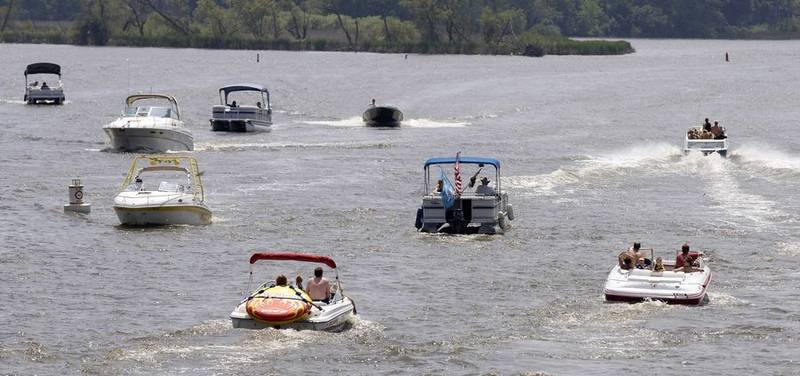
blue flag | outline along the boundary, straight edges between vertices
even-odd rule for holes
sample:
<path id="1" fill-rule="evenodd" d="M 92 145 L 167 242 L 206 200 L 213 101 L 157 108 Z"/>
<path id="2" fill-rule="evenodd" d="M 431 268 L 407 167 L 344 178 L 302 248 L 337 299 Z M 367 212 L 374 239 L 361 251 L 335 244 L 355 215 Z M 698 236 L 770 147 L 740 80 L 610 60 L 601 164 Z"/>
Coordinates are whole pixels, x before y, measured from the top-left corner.
<path id="1" fill-rule="evenodd" d="M 440 179 L 443 183 L 443 188 L 441 192 L 441 198 L 445 209 L 449 209 L 451 207 L 455 204 L 455 191 L 451 183 L 440 167 Z"/>

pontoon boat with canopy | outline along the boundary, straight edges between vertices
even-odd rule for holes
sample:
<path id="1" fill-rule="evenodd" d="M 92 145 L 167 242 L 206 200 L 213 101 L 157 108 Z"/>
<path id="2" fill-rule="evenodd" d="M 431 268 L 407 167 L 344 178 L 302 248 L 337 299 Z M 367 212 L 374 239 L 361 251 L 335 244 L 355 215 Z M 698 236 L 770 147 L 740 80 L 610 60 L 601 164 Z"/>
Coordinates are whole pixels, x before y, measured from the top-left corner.
<path id="1" fill-rule="evenodd" d="M 212 213 L 204 203 L 204 192 L 197 163 L 193 157 L 172 155 L 156 155 L 152 156 L 139 156 L 135 158 L 122 184 L 120 193 L 114 198 L 114 209 L 122 225 L 138 226 L 157 225 L 205 225 L 211 223 Z"/>
<path id="2" fill-rule="evenodd" d="M 113 122 L 102 127 L 109 138 L 112 149 L 119 151 L 133 152 L 137 151 L 154 152 L 179 151 L 193 151 L 193 136 L 190 130 L 184 126 L 176 99 L 170 95 L 156 94 L 138 94 L 127 97 L 125 111 L 122 116 Z M 149 103 L 142 103 L 146 101 L 155 102 L 156 106 Z"/>
<path id="3" fill-rule="evenodd" d="M 27 104 L 34 104 L 45 103 L 62 104 L 65 99 L 63 91 L 63 86 L 61 80 L 61 68 L 58 64 L 50 63 L 35 63 L 27 66 L 24 73 L 26 85 L 24 100 Z M 44 74 L 57 75 L 58 80 L 49 84 L 44 81 L 37 80 L 31 83 L 28 80 L 28 75 Z"/>
<path id="4" fill-rule="evenodd" d="M 604 290 L 606 301 L 640 302 L 646 300 L 656 300 L 674 304 L 695 305 L 704 302 L 707 290 L 712 278 L 711 269 L 705 264 L 701 253 L 689 253 L 695 263 L 688 273 L 682 269 L 675 270 L 675 260 L 663 260 L 663 270 L 655 271 L 655 263 L 644 269 L 635 268 L 626 270 L 617 265 L 609 273 Z"/>
<path id="5" fill-rule="evenodd" d="M 219 91 L 220 101 L 220 105 L 213 106 L 212 111 L 211 126 L 213 131 L 242 132 L 247 132 L 254 131 L 256 126 L 264 127 L 262 129 L 268 130 L 272 123 L 271 116 L 272 112 L 271 108 L 269 91 L 266 87 L 256 84 L 239 84 L 222 87 Z M 261 100 L 253 105 L 242 105 L 242 103 L 229 102 L 229 95 L 235 92 L 256 92 L 260 94 Z"/>
<path id="6" fill-rule="evenodd" d="M 507 222 L 514 219 L 513 207 L 508 203 L 507 193 L 503 192 L 501 186 L 500 163 L 497 159 L 480 157 L 449 157 L 431 158 L 424 163 L 425 183 L 425 194 L 422 201 L 422 205 L 417 212 L 415 226 L 418 230 L 425 232 L 472 233 L 482 233 L 487 234 L 504 233 L 511 225 Z M 494 168 L 494 185 L 493 189 L 488 183 L 489 179 L 484 176 L 482 185 L 469 192 L 473 188 L 471 183 L 463 192 L 457 192 L 458 184 L 452 184 L 440 165 L 452 166 L 454 174 L 457 166 L 460 175 L 462 165 L 477 166 L 477 171 L 472 175 L 475 180 L 486 165 Z M 443 183 L 433 192 L 431 184 L 432 176 Z M 430 170 L 434 166 L 439 168 L 439 173 L 432 174 Z"/>
<path id="7" fill-rule="evenodd" d="M 305 291 L 290 284 L 283 286 L 276 286 L 273 281 L 264 283 L 239 303 L 230 315 L 234 328 L 258 329 L 267 328 L 287 328 L 301 330 L 306 329 L 315 330 L 338 331 L 344 329 L 356 311 L 354 304 L 350 297 L 345 295 L 339 279 L 337 266 L 334 260 L 330 257 L 298 253 L 264 252 L 266 253 L 254 253 L 250 258 L 250 280 L 248 284 L 248 291 L 250 291 L 253 277 L 252 265 L 261 260 L 286 261 L 295 261 L 324 264 L 335 271 L 335 279 L 332 283 L 333 296 L 327 303 L 322 301 L 313 301 Z"/>

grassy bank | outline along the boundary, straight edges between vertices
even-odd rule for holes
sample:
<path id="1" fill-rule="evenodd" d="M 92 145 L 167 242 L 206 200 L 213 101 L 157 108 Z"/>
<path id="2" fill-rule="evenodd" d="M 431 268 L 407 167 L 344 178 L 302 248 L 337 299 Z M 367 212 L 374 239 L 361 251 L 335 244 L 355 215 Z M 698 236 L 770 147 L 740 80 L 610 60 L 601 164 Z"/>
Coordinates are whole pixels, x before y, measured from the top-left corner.
<path id="1" fill-rule="evenodd" d="M 186 36 L 177 35 L 141 36 L 127 34 L 121 35 L 110 35 L 103 45 L 114 46 L 225 49 L 316 51 L 356 51 L 386 53 L 453 54 L 480 54 L 542 56 L 549 54 L 556 55 L 620 55 L 634 52 L 633 47 L 627 41 L 609 41 L 601 40 L 581 41 L 559 36 L 546 36 L 538 34 L 526 33 L 518 37 L 494 44 L 479 42 L 460 43 L 400 42 L 392 43 L 380 40 L 369 40 L 359 41 L 354 48 L 345 41 L 332 38 L 310 38 L 303 40 L 296 40 L 284 38 L 270 39 L 260 39 L 244 37 L 215 37 L 198 35 Z M 86 44 L 80 43 L 74 32 L 66 32 L 62 29 L 46 28 L 41 30 L 7 31 L 0 35 L 0 42 L 11 43 Z"/>

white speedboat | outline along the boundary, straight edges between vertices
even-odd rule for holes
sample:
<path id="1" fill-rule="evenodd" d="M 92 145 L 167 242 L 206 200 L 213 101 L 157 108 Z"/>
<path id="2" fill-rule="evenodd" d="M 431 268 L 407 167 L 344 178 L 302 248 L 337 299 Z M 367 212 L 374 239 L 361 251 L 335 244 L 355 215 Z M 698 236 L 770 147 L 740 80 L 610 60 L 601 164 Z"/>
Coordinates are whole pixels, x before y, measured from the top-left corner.
<path id="1" fill-rule="evenodd" d="M 256 84 L 238 84 L 223 87 L 219 90 L 220 100 L 220 105 L 213 106 L 212 111 L 211 126 L 213 131 L 240 132 L 250 132 L 256 130 L 256 126 L 268 131 L 272 123 L 271 116 L 272 112 L 270 102 L 269 92 L 266 87 Z M 260 96 L 260 100 L 254 105 L 244 105 L 235 101 L 230 101 L 230 94 L 237 92 L 257 92 Z"/>
<path id="2" fill-rule="evenodd" d="M 24 97 L 24 101 L 28 104 L 38 104 L 42 103 L 51 104 L 62 104 L 65 100 L 61 78 L 61 68 L 58 64 L 50 63 L 35 63 L 27 66 L 24 73 L 25 77 L 26 88 Z M 45 75 L 43 74 L 55 75 L 59 78 L 56 80 L 51 80 L 50 84 L 43 80 L 40 82 L 38 79 L 33 82 L 29 82 L 28 75 Z"/>
<path id="3" fill-rule="evenodd" d="M 211 223 L 212 213 L 204 202 L 204 192 L 196 160 L 189 156 L 153 155 L 153 156 L 137 156 L 132 163 L 128 173 L 122 184 L 121 192 L 115 197 L 113 207 L 122 225 L 134 226 L 163 225 L 205 225 Z"/>
<path id="4" fill-rule="evenodd" d="M 247 287 L 249 292 L 252 281 L 252 265 L 259 260 L 281 260 L 306 262 L 323 264 L 335 270 L 335 280 L 331 282 L 332 296 L 328 302 L 318 301 L 312 301 L 306 292 L 292 285 L 277 286 L 272 282 L 264 283 L 239 303 L 230 315 L 233 328 L 257 329 L 270 328 L 282 329 L 340 331 L 345 328 L 353 315 L 357 314 L 355 306 L 351 298 L 345 295 L 340 282 L 336 263 L 330 257 L 296 253 L 254 253 L 250 259 L 250 282 Z"/>
<path id="5" fill-rule="evenodd" d="M 726 130 L 723 126 L 713 132 L 705 131 L 701 125 L 700 127 L 692 127 L 686 132 L 684 146 L 684 154 L 688 154 L 694 152 L 700 152 L 706 155 L 716 153 L 720 154 L 722 157 L 726 157 L 728 152 L 728 140 Z"/>
<path id="6" fill-rule="evenodd" d="M 102 127 L 110 139 L 111 148 L 118 151 L 134 152 L 138 151 L 151 152 L 182 151 L 193 151 L 193 135 L 180 118 L 179 106 L 175 98 L 169 95 L 155 94 L 140 94 L 127 97 L 125 111 L 122 117 Z"/>
<path id="7" fill-rule="evenodd" d="M 696 305 L 702 303 L 705 299 L 707 290 L 712 278 L 711 270 L 704 264 L 701 254 L 691 253 L 695 258 L 695 265 L 692 272 L 686 272 L 674 269 L 675 261 L 663 261 L 664 270 L 659 272 L 649 269 L 635 269 L 625 270 L 616 265 L 609 274 L 605 284 L 604 293 L 607 301 L 615 301 L 636 302 L 646 300 L 656 300 L 674 304 Z"/>
<path id="8" fill-rule="evenodd" d="M 461 234 L 470 233 L 493 234 L 501 234 L 511 227 L 509 221 L 514 219 L 513 207 L 508 203 L 508 194 L 501 190 L 500 163 L 497 159 L 480 157 L 456 157 L 431 158 L 424 163 L 425 183 L 425 194 L 422 199 L 422 206 L 417 210 L 415 226 L 421 232 L 439 232 Z M 440 166 L 438 174 L 431 174 L 430 168 L 443 165 L 453 166 L 455 181 L 455 171 L 461 172 L 462 166 L 476 166 L 477 170 L 472 176 L 470 184 L 464 183 L 465 189 L 458 193 L 458 183 L 452 184 Z M 490 181 L 485 175 L 478 186 L 474 186 L 480 173 L 487 165 L 494 168 L 494 174 L 488 174 L 495 179 L 493 188 L 489 183 Z M 431 190 L 432 176 L 437 176 L 437 189 Z"/>

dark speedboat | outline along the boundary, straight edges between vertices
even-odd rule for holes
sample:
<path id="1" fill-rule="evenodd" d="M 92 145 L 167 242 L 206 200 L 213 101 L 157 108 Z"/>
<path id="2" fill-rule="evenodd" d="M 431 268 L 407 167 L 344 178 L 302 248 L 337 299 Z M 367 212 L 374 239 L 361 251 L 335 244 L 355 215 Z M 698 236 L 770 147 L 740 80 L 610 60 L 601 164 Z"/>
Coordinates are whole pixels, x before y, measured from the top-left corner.
<path id="1" fill-rule="evenodd" d="M 403 113 L 398 108 L 391 106 L 376 106 L 374 99 L 371 106 L 361 115 L 367 127 L 399 127 L 403 119 Z"/>

